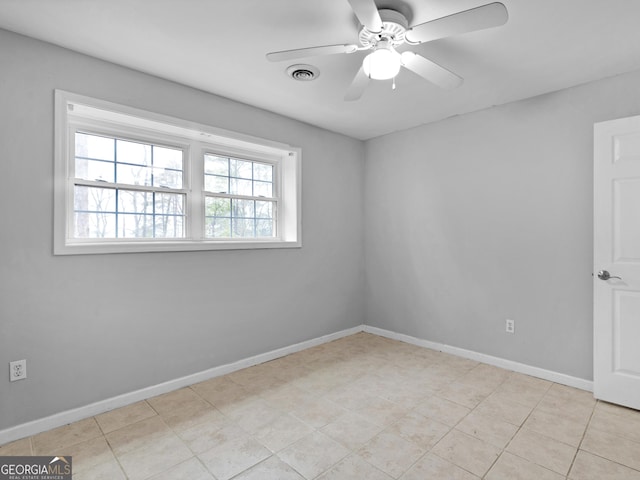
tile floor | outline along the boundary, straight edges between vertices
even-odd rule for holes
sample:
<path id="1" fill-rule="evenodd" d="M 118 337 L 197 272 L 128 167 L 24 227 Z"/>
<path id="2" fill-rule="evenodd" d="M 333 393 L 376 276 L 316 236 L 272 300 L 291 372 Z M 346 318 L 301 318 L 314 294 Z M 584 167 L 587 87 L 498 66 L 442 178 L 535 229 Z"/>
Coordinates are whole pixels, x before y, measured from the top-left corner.
<path id="1" fill-rule="evenodd" d="M 206 480 L 382 479 L 530 480 L 640 480 L 640 412 L 598 402 L 587 392 L 453 356 L 368 334 L 361 333 L 263 364 L 204 382 L 2 446 L 0 455 L 72 455 L 75 480 Z"/>

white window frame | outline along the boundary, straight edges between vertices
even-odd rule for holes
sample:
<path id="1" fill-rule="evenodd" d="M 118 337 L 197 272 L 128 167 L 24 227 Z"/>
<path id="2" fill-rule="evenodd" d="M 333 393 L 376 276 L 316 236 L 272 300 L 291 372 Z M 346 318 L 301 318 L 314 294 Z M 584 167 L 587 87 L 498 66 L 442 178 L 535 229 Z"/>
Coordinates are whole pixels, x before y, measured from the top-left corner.
<path id="1" fill-rule="evenodd" d="M 184 251 L 293 248 L 301 247 L 301 149 L 292 146 L 113 103 L 60 90 L 55 90 L 54 208 L 54 255 Z M 183 191 L 185 195 L 185 238 L 173 239 L 158 238 L 144 239 L 121 238 L 117 239 L 73 239 L 74 211 L 73 197 L 74 191 L 75 131 L 94 133 L 179 148 L 184 152 L 183 175 Z M 274 221 L 276 225 L 276 237 L 227 238 L 219 239 L 205 237 L 204 222 L 204 153 L 226 156 L 274 165 L 274 196 L 277 205 Z"/>

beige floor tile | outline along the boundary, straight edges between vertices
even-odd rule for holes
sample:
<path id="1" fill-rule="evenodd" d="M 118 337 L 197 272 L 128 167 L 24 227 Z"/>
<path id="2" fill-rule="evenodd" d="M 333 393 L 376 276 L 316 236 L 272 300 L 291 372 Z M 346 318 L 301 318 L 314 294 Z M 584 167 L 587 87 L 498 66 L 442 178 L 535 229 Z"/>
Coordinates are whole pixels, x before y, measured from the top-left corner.
<path id="1" fill-rule="evenodd" d="M 475 411 L 481 414 L 499 419 L 518 426 L 522 425 L 531 412 L 533 408 L 511 400 L 511 396 L 504 396 L 496 391 L 488 397 L 476 407 Z"/>
<path id="2" fill-rule="evenodd" d="M 11 442 L 0 446 L 0 456 L 29 456 L 33 455 L 31 444 L 31 437 L 26 438 Z"/>
<path id="3" fill-rule="evenodd" d="M 226 480 L 232 478 L 267 480 L 335 479 L 474 480 L 526 479 L 559 480 L 569 473 L 570 480 L 640 480 L 640 412 L 595 400 L 591 393 L 440 352 L 365 333 L 361 333 L 206 381 L 0 447 L 0 455 L 61 454 L 73 455 L 75 480 L 148 480 Z"/>
<path id="4" fill-rule="evenodd" d="M 281 460 L 276 456 L 271 456 L 266 460 L 249 469 L 234 478 L 234 480 L 304 480 L 304 478 L 287 464 Z"/>
<path id="5" fill-rule="evenodd" d="M 178 431 L 178 435 L 195 454 L 201 453 L 215 446 L 217 438 L 217 433 L 223 428 L 229 425 L 230 421 L 225 417 L 221 415 L 215 415 L 209 420 L 198 424 L 190 428 Z"/>
<path id="6" fill-rule="evenodd" d="M 357 413 L 368 421 L 383 427 L 387 426 L 401 418 L 408 412 L 408 409 L 383 398 L 379 397 L 371 397 L 367 402 L 362 404 L 360 408 L 357 409 Z"/>
<path id="7" fill-rule="evenodd" d="M 486 476 L 485 480 L 565 480 L 564 476 L 524 459 L 506 452 L 504 452 L 493 466 Z"/>
<path id="8" fill-rule="evenodd" d="M 393 478 L 370 464 L 357 455 L 351 455 L 346 458 L 337 464 L 324 474 L 317 479 L 319 480 L 390 480 Z"/>
<path id="9" fill-rule="evenodd" d="M 366 404 L 374 399 L 371 395 L 354 385 L 347 385 L 346 386 L 342 386 L 333 389 L 324 395 L 324 398 L 329 400 L 347 409 L 355 411 L 359 411 L 362 405 Z"/>
<path id="10" fill-rule="evenodd" d="M 434 390 L 426 386 L 417 383 L 405 382 L 405 383 L 393 386 L 384 391 L 380 392 L 379 396 L 383 398 L 399 405 L 407 409 L 412 409 L 422 402 L 426 401 L 426 399 L 434 395 Z"/>
<path id="11" fill-rule="evenodd" d="M 435 396 L 434 396 L 419 404 L 415 409 L 415 411 L 425 416 L 446 424 L 450 426 L 454 426 L 471 411 L 470 409 L 445 399 Z"/>
<path id="12" fill-rule="evenodd" d="M 446 399 L 471 409 L 475 408 L 478 404 L 488 396 L 492 392 L 484 388 L 456 381 L 443 388 L 438 392 L 438 396 Z"/>
<path id="13" fill-rule="evenodd" d="M 640 471 L 640 443 L 628 439 L 595 429 L 589 427 L 580 448 L 588 452 L 624 465 Z"/>
<path id="14" fill-rule="evenodd" d="M 589 427 L 595 429 L 600 430 L 615 435 L 623 437 L 636 442 L 640 442 L 640 413 L 637 415 L 617 415 L 610 411 L 598 410 L 593 413 Z"/>
<path id="15" fill-rule="evenodd" d="M 473 411 L 462 420 L 456 427 L 456 429 L 474 437 L 487 442 L 501 449 L 503 449 L 516 433 L 519 427 L 507 422 L 491 417 Z"/>
<path id="16" fill-rule="evenodd" d="M 137 449 L 118 456 L 118 460 L 130 480 L 141 480 L 162 472 L 192 457 L 194 455 L 179 438 L 174 434 L 163 437 L 149 443 Z"/>
<path id="17" fill-rule="evenodd" d="M 579 399 L 575 401 L 568 395 L 560 395 L 552 393 L 554 391 L 553 386 L 546 395 L 541 400 L 536 407 L 536 410 L 563 416 L 565 418 L 580 423 L 586 424 L 589 420 L 594 410 L 595 403 L 594 399 L 590 402 L 582 397 L 575 397 Z"/>
<path id="18" fill-rule="evenodd" d="M 255 433 L 267 424 L 282 415 L 282 411 L 274 408 L 269 405 L 262 399 L 258 399 L 254 401 L 244 405 L 240 408 L 227 415 L 237 424 L 249 433 Z"/>
<path id="19" fill-rule="evenodd" d="M 304 476 L 305 478 L 310 479 L 314 478 L 327 470 L 349 454 L 349 450 L 327 436 L 319 432 L 315 432 L 300 440 L 278 453 L 278 457 Z"/>
<path id="20" fill-rule="evenodd" d="M 120 455 L 142 447 L 146 445 L 173 434 L 171 430 L 166 424 L 161 417 L 156 416 L 150 418 L 109 433 L 105 437 L 116 455 Z"/>
<path id="21" fill-rule="evenodd" d="M 212 476 L 198 459 L 194 457 L 152 477 L 148 480 L 214 480 L 213 476 Z"/>
<path id="22" fill-rule="evenodd" d="M 148 399 L 147 401 L 154 410 L 159 414 L 173 414 L 175 411 L 195 405 L 202 405 L 203 400 L 195 391 L 188 387 L 186 387 Z"/>
<path id="23" fill-rule="evenodd" d="M 574 404 L 579 404 L 582 406 L 588 406 L 593 407 L 596 403 L 592 392 L 554 383 L 547 391 L 545 396 L 555 398 L 562 399 L 570 402 Z"/>
<path id="24" fill-rule="evenodd" d="M 231 425 L 220 430 L 216 435 L 216 439 L 214 447 L 198 455 L 200 459 L 217 480 L 226 480 L 261 462 L 270 456 L 271 452 L 263 446 L 256 440 L 252 438 L 235 425 Z"/>
<path id="25" fill-rule="evenodd" d="M 103 463 L 106 463 L 116 459 L 115 458 L 104 437 L 99 437 L 64 448 L 64 455 L 72 456 L 72 464 L 74 473 L 81 473 Z"/>
<path id="26" fill-rule="evenodd" d="M 314 431 L 314 429 L 288 414 L 283 414 L 259 429 L 254 433 L 254 437 L 263 445 L 273 452 L 279 451 Z"/>
<path id="27" fill-rule="evenodd" d="M 38 434 L 32 437 L 32 444 L 35 455 L 53 455 L 60 454 L 64 455 L 61 451 L 66 447 L 102 436 L 102 433 L 94 418 L 88 418 L 71 424 L 56 428 L 52 430 Z"/>
<path id="28" fill-rule="evenodd" d="M 482 477 L 489 469 L 498 457 L 501 450 L 490 444 L 461 432 L 454 429 L 448 434 L 432 449 L 432 453 L 476 475 Z"/>
<path id="29" fill-rule="evenodd" d="M 596 456 L 584 451 L 580 450 L 577 455 L 568 478 L 574 480 L 640 480 L 640 472 L 600 457 Z"/>
<path id="30" fill-rule="evenodd" d="M 527 419 L 523 425 L 524 427 L 576 447 L 581 443 L 586 428 L 587 422 L 578 422 L 561 414 L 551 413 L 545 410 L 535 409 Z"/>
<path id="31" fill-rule="evenodd" d="M 323 398 L 319 398 L 308 402 L 304 403 L 293 410 L 291 414 L 295 417 L 314 428 L 320 428 L 330 423 L 337 418 L 347 412 L 346 410 L 335 403 Z"/>
<path id="32" fill-rule="evenodd" d="M 99 464 L 82 471 L 78 472 L 75 466 L 76 460 L 74 456 L 73 461 L 73 468 L 74 472 L 73 476 L 73 480 L 126 480 L 126 477 L 119 464 L 114 458 L 104 463 Z"/>
<path id="33" fill-rule="evenodd" d="M 597 401 L 595 408 L 596 411 L 604 411 L 629 418 L 635 419 L 640 415 L 640 411 L 602 401 Z"/>
<path id="34" fill-rule="evenodd" d="M 274 408 L 284 410 L 292 410 L 307 402 L 314 400 L 315 396 L 308 392 L 293 385 L 285 385 L 262 393 L 261 396 L 267 404 Z"/>
<path id="35" fill-rule="evenodd" d="M 357 452 L 363 459 L 394 478 L 398 477 L 412 466 L 420 457 L 426 453 L 426 450 L 411 442 L 391 432 L 383 432 L 375 437 L 361 448 Z"/>
<path id="36" fill-rule="evenodd" d="M 168 426 L 177 432 L 181 432 L 187 430 L 204 423 L 219 423 L 224 421 L 225 417 L 219 410 L 212 406 L 204 400 L 189 402 L 183 406 L 170 411 L 166 411 L 160 414 Z"/>
<path id="37" fill-rule="evenodd" d="M 421 458 L 414 466 L 401 477 L 401 480 L 424 480 L 428 479 L 439 480 L 478 480 L 480 478 L 461 468 L 435 455 L 429 453 Z"/>
<path id="38" fill-rule="evenodd" d="M 108 433 L 137 422 L 156 415 L 157 414 L 146 401 L 139 402 L 98 415 L 95 418 L 103 433 Z"/>
<path id="39" fill-rule="evenodd" d="M 366 443 L 383 430 L 379 425 L 374 424 L 361 417 L 357 414 L 352 412 L 347 412 L 336 419 L 321 429 L 322 432 L 351 450 L 355 450 Z"/>
<path id="40" fill-rule="evenodd" d="M 569 469 L 576 453 L 576 448 L 526 428 L 522 428 L 508 446 L 507 451 L 560 474 L 567 475 Z"/>
<path id="41" fill-rule="evenodd" d="M 233 407 L 239 400 L 250 401 L 256 399 L 258 394 L 254 394 L 248 389 L 230 380 L 226 376 L 220 377 L 196 384 L 191 387 L 194 392 L 217 408 L 224 412 L 224 407 Z"/>
<path id="42" fill-rule="evenodd" d="M 451 427 L 415 412 L 411 412 L 387 429 L 388 432 L 396 434 L 412 442 L 426 451 L 430 449 L 443 437 L 450 431 Z"/>

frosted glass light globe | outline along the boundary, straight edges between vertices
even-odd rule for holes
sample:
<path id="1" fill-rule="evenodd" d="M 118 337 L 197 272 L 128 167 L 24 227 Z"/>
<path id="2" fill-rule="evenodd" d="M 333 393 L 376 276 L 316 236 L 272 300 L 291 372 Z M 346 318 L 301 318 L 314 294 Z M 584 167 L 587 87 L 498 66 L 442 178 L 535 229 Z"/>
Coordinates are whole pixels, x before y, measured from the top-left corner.
<path id="1" fill-rule="evenodd" d="M 365 57 L 363 64 L 364 73 L 370 78 L 377 80 L 387 80 L 396 76 L 400 70 L 401 64 L 400 55 L 390 47 L 382 47 L 377 49 Z"/>

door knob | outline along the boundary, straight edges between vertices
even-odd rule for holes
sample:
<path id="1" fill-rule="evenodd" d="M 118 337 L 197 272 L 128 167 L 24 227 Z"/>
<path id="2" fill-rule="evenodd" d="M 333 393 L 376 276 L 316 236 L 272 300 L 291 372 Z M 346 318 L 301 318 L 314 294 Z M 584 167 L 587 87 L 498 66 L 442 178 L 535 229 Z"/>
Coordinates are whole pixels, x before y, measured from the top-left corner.
<path id="1" fill-rule="evenodd" d="M 610 279 L 618 279 L 622 280 L 622 278 L 618 276 L 611 276 L 609 272 L 605 270 L 600 270 L 597 275 L 600 280 L 606 281 Z"/>

